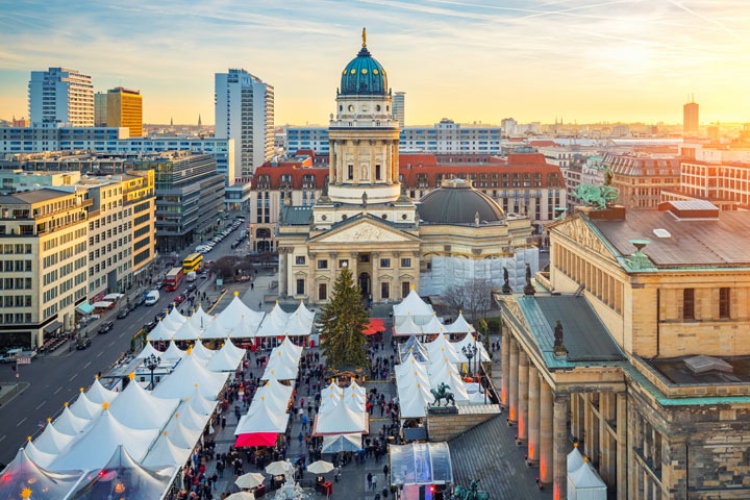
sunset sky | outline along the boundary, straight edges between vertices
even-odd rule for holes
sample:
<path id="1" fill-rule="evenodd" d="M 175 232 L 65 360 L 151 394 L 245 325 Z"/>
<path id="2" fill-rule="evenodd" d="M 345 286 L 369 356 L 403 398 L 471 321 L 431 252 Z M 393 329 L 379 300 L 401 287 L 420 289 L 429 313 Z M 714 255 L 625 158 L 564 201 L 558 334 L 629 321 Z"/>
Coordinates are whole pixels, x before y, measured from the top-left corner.
<path id="1" fill-rule="evenodd" d="M 275 87 L 276 124 L 325 124 L 332 111 L 341 71 L 361 46 L 361 27 L 367 26 L 369 50 L 388 71 L 391 89 L 406 92 L 406 124 L 433 124 L 445 116 L 461 122 L 498 123 L 507 116 L 522 122 L 586 122 L 605 121 L 682 122 L 682 106 L 690 93 L 700 105 L 701 123 L 750 121 L 750 0 L 417 0 L 413 1 L 377 0 L 226 0 L 210 1 L 170 0 L 93 1 L 83 0 L 0 0 L 0 118 L 28 116 L 27 87 L 31 71 L 63 66 L 92 76 L 97 92 L 120 85 L 142 90 L 145 123 L 196 123 L 200 113 L 204 124 L 213 122 L 214 73 L 241 66 Z"/>

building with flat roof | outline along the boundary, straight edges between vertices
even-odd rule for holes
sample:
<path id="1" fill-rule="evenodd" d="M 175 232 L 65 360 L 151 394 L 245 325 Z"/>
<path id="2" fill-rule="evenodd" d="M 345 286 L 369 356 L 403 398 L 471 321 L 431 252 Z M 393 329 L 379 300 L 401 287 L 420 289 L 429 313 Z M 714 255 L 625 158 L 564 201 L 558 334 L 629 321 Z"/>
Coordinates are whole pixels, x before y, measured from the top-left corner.
<path id="1" fill-rule="evenodd" d="M 699 132 L 699 104 L 693 101 L 690 102 L 683 105 L 683 134 L 696 136 Z"/>
<path id="2" fill-rule="evenodd" d="M 118 87 L 107 91 L 106 120 L 106 127 L 124 127 L 128 129 L 130 137 L 143 137 L 142 98 L 139 90 L 126 89 L 122 87 Z"/>
<path id="3" fill-rule="evenodd" d="M 29 114 L 31 123 L 65 123 L 75 127 L 94 127 L 94 94 L 92 78 L 75 70 L 59 68 L 50 68 L 46 71 L 32 71 L 29 86 Z"/>
<path id="4" fill-rule="evenodd" d="M 242 177 L 251 176 L 255 169 L 271 158 L 274 151 L 274 88 L 243 69 L 231 69 L 226 73 L 215 73 L 215 137 L 222 139 L 233 139 L 235 143 L 235 163 Z"/>
<path id="5" fill-rule="evenodd" d="M 2 270 L 0 277 L 0 345 L 33 348 L 40 346 L 47 340 L 64 331 L 72 331 L 75 324 L 75 307 L 87 300 L 88 276 L 88 209 L 93 203 L 81 192 L 66 192 L 48 187 L 24 192 L 0 196 L 0 266 Z"/>
<path id="6" fill-rule="evenodd" d="M 401 92 L 395 92 L 393 96 L 393 114 L 394 118 L 398 121 L 400 129 L 405 129 L 405 92 L 399 91 Z"/>

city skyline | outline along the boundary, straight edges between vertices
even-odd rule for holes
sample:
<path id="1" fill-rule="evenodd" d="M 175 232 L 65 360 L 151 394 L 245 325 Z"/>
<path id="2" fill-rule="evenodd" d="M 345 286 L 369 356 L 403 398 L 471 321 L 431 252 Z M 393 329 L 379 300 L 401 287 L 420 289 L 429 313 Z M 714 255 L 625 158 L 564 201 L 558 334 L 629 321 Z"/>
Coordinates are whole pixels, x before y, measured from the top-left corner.
<path id="1" fill-rule="evenodd" d="M 506 116 L 521 121 L 610 122 L 681 123 L 683 105 L 692 93 L 701 107 L 700 123 L 749 121 L 750 103 L 744 96 L 744 85 L 750 78 L 747 47 L 750 38 L 742 29 L 750 19 L 750 5 L 739 1 L 613 0 L 506 1 L 502 6 L 488 1 L 423 0 L 409 3 L 389 0 L 365 0 L 353 2 L 310 0 L 293 5 L 261 6 L 229 0 L 209 5 L 167 1 L 157 5 L 138 1 L 119 6 L 87 2 L 56 4 L 1 1 L 0 118 L 28 116 L 28 84 L 31 72 L 64 66 L 91 76 L 97 92 L 122 85 L 142 91 L 145 123 L 196 123 L 200 114 L 206 124 L 214 121 L 214 74 L 242 67 L 276 88 L 276 124 L 324 124 L 333 109 L 343 63 L 358 51 L 362 26 L 368 27 L 368 48 L 388 71 L 391 89 L 406 92 L 407 124 L 431 124 L 445 117 L 461 122 L 499 123 Z"/>

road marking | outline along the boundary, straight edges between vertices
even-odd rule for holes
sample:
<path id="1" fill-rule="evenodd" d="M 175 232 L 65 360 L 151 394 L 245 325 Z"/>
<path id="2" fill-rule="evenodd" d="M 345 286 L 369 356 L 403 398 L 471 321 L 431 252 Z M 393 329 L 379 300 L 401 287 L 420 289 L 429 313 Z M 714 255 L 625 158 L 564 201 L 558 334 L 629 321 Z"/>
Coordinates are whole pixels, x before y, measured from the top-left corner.
<path id="1" fill-rule="evenodd" d="M 103 351 L 99 353 L 98 353 L 96 357 L 100 357 L 103 353 Z"/>
<path id="2" fill-rule="evenodd" d="M 60 387 L 52 394 L 56 394 L 62 390 L 62 387 Z"/>
<path id="3" fill-rule="evenodd" d="M 86 368 L 91 365 L 92 362 L 90 360 L 89 362 L 85 364 L 83 368 L 85 369 Z"/>
<path id="4" fill-rule="evenodd" d="M 21 425 L 21 423 L 22 425 L 25 420 L 26 422 L 26 417 L 24 417 L 17 425 L 17 427 Z"/>
<path id="5" fill-rule="evenodd" d="M 76 373 L 71 377 L 70 377 L 69 381 L 72 381 L 77 375 L 77 373 Z"/>
<path id="6" fill-rule="evenodd" d="M 124 332 L 120 334 L 119 337 L 120 338 L 124 337 L 125 333 L 126 332 Z"/>
<path id="7" fill-rule="evenodd" d="M 0 442 L 1 442 L 6 438 L 5 434 L 4 436 L 0 437 Z"/>
<path id="8" fill-rule="evenodd" d="M 46 403 L 46 400 L 45 400 L 37 406 L 36 409 L 37 410 Z"/>
<path id="9" fill-rule="evenodd" d="M 114 341 L 110 342 L 110 344 L 109 342 L 108 347 L 112 347 L 114 345 Z"/>

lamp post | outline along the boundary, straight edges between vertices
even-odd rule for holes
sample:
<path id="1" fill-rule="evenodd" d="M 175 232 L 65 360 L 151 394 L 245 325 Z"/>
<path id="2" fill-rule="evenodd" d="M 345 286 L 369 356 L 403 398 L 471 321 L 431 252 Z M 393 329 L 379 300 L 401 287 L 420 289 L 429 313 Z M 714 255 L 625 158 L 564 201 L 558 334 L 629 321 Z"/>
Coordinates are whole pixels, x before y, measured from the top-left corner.
<path id="1" fill-rule="evenodd" d="M 473 377 L 475 372 L 472 366 L 472 358 L 476 357 L 477 352 L 477 348 L 476 344 L 472 345 L 463 346 L 462 351 L 468 360 L 468 368 L 471 372 Z"/>
<path id="2" fill-rule="evenodd" d="M 156 357 L 153 353 L 144 359 L 144 365 L 150 372 L 151 376 L 150 387 L 152 391 L 154 388 L 154 373 L 155 369 L 159 366 L 160 361 L 160 357 Z"/>

